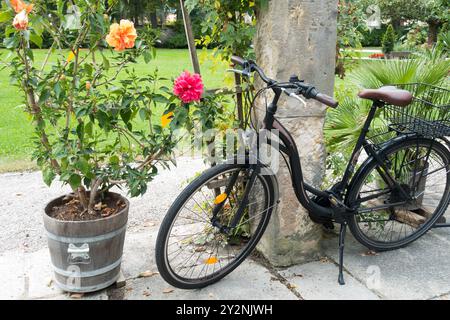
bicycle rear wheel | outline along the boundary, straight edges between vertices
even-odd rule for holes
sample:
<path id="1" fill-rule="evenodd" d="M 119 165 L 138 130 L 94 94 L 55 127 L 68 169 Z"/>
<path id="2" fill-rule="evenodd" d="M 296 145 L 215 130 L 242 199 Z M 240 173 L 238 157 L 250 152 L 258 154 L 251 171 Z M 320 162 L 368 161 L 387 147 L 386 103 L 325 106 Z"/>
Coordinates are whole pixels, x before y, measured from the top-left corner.
<path id="1" fill-rule="evenodd" d="M 261 175 L 252 165 L 225 164 L 213 167 L 205 172 L 186 187 L 171 206 L 161 225 L 156 244 L 156 260 L 159 272 L 164 279 L 173 286 L 184 289 L 192 289 L 201 288 L 216 282 L 234 270 L 253 250 L 264 233 L 277 200 L 275 196 L 274 181 L 272 176 Z M 242 215 L 235 225 L 231 227 L 242 201 L 246 187 L 249 191 L 248 201 L 242 208 Z M 217 223 L 213 223 L 213 214 Z M 234 185 L 230 190 L 228 185 L 233 185 L 234 180 Z M 220 211 L 213 213 L 219 207 Z"/>
<path id="2" fill-rule="evenodd" d="M 390 187 L 383 177 L 383 171 L 374 159 L 360 169 L 350 189 L 346 202 L 359 211 L 351 220 L 349 224 L 350 229 L 357 240 L 370 249 L 377 251 L 391 250 L 403 247 L 416 240 L 427 232 L 445 212 L 448 206 L 450 198 L 450 175 L 449 171 L 450 155 L 447 147 L 437 141 L 423 138 L 411 138 L 391 146 L 385 150 L 386 162 L 390 175 L 397 181 L 402 189 Z"/>

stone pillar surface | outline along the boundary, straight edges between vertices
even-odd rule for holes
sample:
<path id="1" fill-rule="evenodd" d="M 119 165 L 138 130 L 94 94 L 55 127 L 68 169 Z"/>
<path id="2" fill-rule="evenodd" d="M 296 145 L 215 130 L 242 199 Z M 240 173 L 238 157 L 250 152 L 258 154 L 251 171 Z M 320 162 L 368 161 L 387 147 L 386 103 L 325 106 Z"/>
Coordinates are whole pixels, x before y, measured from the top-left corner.
<path id="1" fill-rule="evenodd" d="M 286 82 L 293 73 L 308 82 L 315 85 L 319 91 L 331 95 L 333 94 L 337 24 L 337 0 L 272 0 L 266 9 L 259 12 L 255 49 L 258 63 L 270 78 Z M 278 266 L 287 266 L 316 259 L 320 253 L 321 228 L 310 220 L 307 213 L 298 202 L 292 187 L 290 175 L 285 165 L 281 162 L 278 174 L 281 202 L 276 213 L 274 213 L 265 235 L 259 245 L 259 249 L 272 264 Z M 311 100 L 304 106 L 296 100 L 283 98 L 280 102 L 277 116 L 281 122 L 292 134 L 298 146 L 302 160 L 302 167 L 305 180 L 316 187 L 320 186 L 324 177 L 326 152 L 324 144 L 323 129 L 326 107 L 315 101 Z M 262 117 L 265 106 L 258 104 L 258 117 Z"/>

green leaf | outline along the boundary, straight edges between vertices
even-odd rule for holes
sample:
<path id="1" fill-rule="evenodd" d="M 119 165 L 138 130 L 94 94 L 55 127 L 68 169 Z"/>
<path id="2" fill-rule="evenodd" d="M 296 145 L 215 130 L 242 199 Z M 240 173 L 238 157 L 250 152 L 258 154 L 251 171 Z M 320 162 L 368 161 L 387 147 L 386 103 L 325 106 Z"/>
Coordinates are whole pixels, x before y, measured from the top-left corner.
<path id="1" fill-rule="evenodd" d="M 36 35 L 41 36 L 45 28 L 44 22 L 43 18 L 37 15 L 33 15 L 30 22 L 31 22 L 31 25 L 36 34 Z"/>
<path id="2" fill-rule="evenodd" d="M 57 82 L 54 87 L 54 90 L 56 98 L 59 99 L 61 95 L 62 90 L 61 87 L 60 83 L 58 82 Z"/>
<path id="3" fill-rule="evenodd" d="M 94 70 L 92 65 L 90 64 L 85 64 L 84 67 L 84 69 L 87 75 L 91 77 Z"/>
<path id="4" fill-rule="evenodd" d="M 85 133 L 90 137 L 92 137 L 93 133 L 93 126 L 92 122 L 88 122 L 87 124 L 86 122 L 85 129 Z"/>
<path id="5" fill-rule="evenodd" d="M 102 52 L 103 64 L 103 69 L 104 67 L 105 71 L 107 71 L 111 68 L 110 67 L 109 59 L 104 56 Z"/>
<path id="6" fill-rule="evenodd" d="M 8 10 L 6 11 L 0 12 L 0 23 L 8 21 L 12 19 L 12 15 L 10 10 Z"/>
<path id="7" fill-rule="evenodd" d="M 87 108 L 83 107 L 78 109 L 75 112 L 76 117 L 79 118 L 83 117 L 83 116 L 87 115 L 89 110 Z"/>
<path id="8" fill-rule="evenodd" d="M 132 115 L 132 111 L 129 109 L 125 109 L 120 111 L 120 115 L 122 119 L 124 122 L 124 123 L 128 124 L 130 120 Z"/>
<path id="9" fill-rule="evenodd" d="M 32 60 L 30 61 L 34 61 L 34 54 L 32 49 L 28 49 L 26 51 L 26 55 Z"/>
<path id="10" fill-rule="evenodd" d="M 104 112 L 100 110 L 96 112 L 96 118 L 98 121 L 101 128 L 105 127 L 109 123 L 109 119 L 108 115 Z"/>
<path id="11" fill-rule="evenodd" d="M 91 170 L 91 168 L 88 161 L 86 159 L 82 158 L 80 158 L 76 164 L 75 167 L 84 175 L 89 175 Z"/>
<path id="12" fill-rule="evenodd" d="M 81 184 L 81 178 L 80 176 L 76 174 L 72 174 L 69 179 L 68 182 L 72 188 L 73 189 L 77 189 Z"/>
<path id="13" fill-rule="evenodd" d="M 15 33 L 16 31 L 16 29 L 11 25 L 12 26 L 7 26 L 5 29 L 5 38 L 9 37 L 10 35 Z"/>
<path id="14" fill-rule="evenodd" d="M 78 138 L 82 141 L 84 137 L 84 125 L 83 123 L 79 123 L 76 129 L 77 134 Z"/>
<path id="15" fill-rule="evenodd" d="M 116 155 L 112 156 L 111 155 L 109 162 L 110 160 L 110 164 L 113 165 L 119 165 L 120 161 L 119 157 Z"/>
<path id="16" fill-rule="evenodd" d="M 165 104 L 169 102 L 169 101 L 165 96 L 158 94 L 157 94 L 153 96 L 153 101 L 158 102 L 156 103 L 161 103 Z"/>
<path id="17" fill-rule="evenodd" d="M 3 45 L 5 46 L 5 48 L 9 49 L 17 47 L 18 43 L 19 43 L 18 39 L 14 34 L 14 36 L 7 38 L 6 37 L 3 41 Z"/>
<path id="18" fill-rule="evenodd" d="M 153 57 L 152 58 L 152 54 L 149 50 L 145 50 L 143 53 L 144 61 L 147 65 L 150 61 L 151 63 L 151 61 Z"/>
<path id="19" fill-rule="evenodd" d="M 43 179 L 47 186 L 50 186 L 56 175 L 54 171 L 49 167 L 47 167 L 42 170 Z"/>
<path id="20" fill-rule="evenodd" d="M 148 111 L 145 109 L 141 108 L 140 110 L 139 108 L 139 115 L 142 121 L 144 121 L 148 119 Z"/>
<path id="21" fill-rule="evenodd" d="M 44 89 L 41 93 L 39 99 L 38 104 L 41 105 L 46 102 L 48 98 L 49 98 L 51 94 L 49 90 L 48 89 Z"/>

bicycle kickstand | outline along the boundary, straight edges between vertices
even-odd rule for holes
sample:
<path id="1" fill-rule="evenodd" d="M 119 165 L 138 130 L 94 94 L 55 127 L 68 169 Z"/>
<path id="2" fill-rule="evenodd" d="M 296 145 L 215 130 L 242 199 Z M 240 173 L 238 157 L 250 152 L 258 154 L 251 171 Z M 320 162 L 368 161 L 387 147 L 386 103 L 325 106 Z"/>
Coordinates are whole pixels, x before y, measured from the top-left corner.
<path id="1" fill-rule="evenodd" d="M 343 264 L 344 252 L 345 240 L 347 224 L 346 222 L 345 222 L 341 224 L 341 225 L 339 237 L 339 274 L 338 281 L 340 285 L 345 285 L 345 283 L 343 273 Z"/>

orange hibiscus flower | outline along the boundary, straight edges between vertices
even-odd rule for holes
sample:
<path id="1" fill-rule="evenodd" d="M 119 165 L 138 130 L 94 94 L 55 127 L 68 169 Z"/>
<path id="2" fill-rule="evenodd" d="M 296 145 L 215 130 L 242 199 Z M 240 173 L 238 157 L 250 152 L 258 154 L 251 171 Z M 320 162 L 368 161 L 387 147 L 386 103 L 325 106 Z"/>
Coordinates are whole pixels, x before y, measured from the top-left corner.
<path id="1" fill-rule="evenodd" d="M 137 37 L 137 33 L 135 28 L 133 22 L 126 20 L 121 20 L 119 24 L 115 23 L 110 26 L 110 33 L 107 35 L 106 40 L 109 45 L 115 48 L 116 51 L 122 51 L 129 48 L 133 48 L 135 44 L 135 41 Z"/>
<path id="2" fill-rule="evenodd" d="M 25 9 L 28 15 L 32 10 L 34 5 L 32 4 L 28 4 L 21 0 L 10 0 L 10 3 L 12 7 L 16 13 L 19 13 Z"/>

